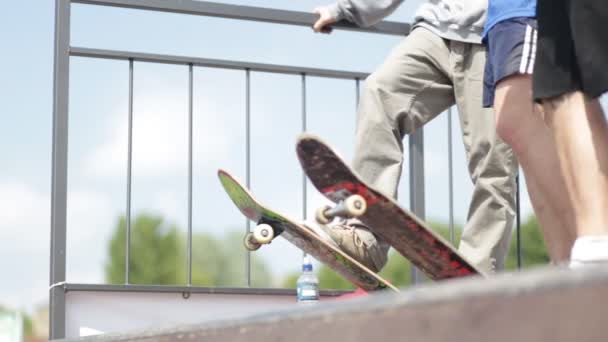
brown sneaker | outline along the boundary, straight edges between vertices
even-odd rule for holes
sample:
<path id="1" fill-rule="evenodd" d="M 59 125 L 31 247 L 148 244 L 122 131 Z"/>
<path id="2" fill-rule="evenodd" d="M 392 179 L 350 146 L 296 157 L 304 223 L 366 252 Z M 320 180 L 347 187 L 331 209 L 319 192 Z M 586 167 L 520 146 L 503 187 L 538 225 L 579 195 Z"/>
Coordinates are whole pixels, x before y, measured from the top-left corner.
<path id="1" fill-rule="evenodd" d="M 360 221 L 353 219 L 341 220 L 338 223 L 325 226 L 320 224 L 320 226 L 342 250 L 359 262 L 375 272 L 379 272 L 383 268 L 387 261 L 390 246 L 376 236 L 363 224 Z"/>

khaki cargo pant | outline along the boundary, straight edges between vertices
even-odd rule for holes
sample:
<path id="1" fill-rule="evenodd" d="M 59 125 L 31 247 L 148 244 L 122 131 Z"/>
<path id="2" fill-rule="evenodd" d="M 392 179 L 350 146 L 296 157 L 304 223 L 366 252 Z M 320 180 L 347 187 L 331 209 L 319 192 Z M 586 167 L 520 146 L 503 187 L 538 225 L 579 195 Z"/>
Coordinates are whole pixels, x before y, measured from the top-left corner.
<path id="1" fill-rule="evenodd" d="M 388 195 L 396 196 L 404 159 L 403 136 L 422 126 L 454 104 L 457 105 L 470 176 L 475 186 L 459 248 L 465 257 L 484 271 L 503 270 L 513 228 L 515 200 L 515 177 L 517 170 L 517 163 L 509 146 L 500 140 L 495 131 L 495 120 L 493 110 L 482 108 L 482 87 L 485 58 L 485 49 L 482 45 L 446 40 L 427 29 L 420 27 L 413 30 L 392 52 L 380 67 L 366 80 L 359 106 L 353 167 L 364 179 Z"/>

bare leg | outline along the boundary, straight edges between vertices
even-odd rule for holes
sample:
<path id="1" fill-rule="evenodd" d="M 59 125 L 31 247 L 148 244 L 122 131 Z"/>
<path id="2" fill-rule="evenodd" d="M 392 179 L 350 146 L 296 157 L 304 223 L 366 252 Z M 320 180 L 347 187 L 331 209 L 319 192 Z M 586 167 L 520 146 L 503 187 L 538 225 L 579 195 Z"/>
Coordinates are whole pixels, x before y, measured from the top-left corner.
<path id="1" fill-rule="evenodd" d="M 528 191 L 532 204 L 541 227 L 547 249 L 553 262 L 558 263 L 566 262 L 570 256 L 570 251 L 575 239 L 575 234 L 571 229 L 574 222 L 564 180 L 559 165 L 556 149 L 550 131 L 543 121 L 539 114 L 534 112 L 534 107 L 532 98 L 531 77 L 526 75 L 515 75 L 502 80 L 496 87 L 494 107 L 496 115 L 497 131 L 500 137 L 511 146 L 520 163 L 526 177 Z"/>
<path id="2" fill-rule="evenodd" d="M 542 105 L 546 122 L 553 133 L 562 173 L 564 174 L 567 190 L 571 198 L 574 211 L 575 224 L 571 229 L 579 236 L 608 236 L 608 127 L 599 102 L 589 98 L 580 92 L 573 92 L 554 99 L 545 101 Z"/>

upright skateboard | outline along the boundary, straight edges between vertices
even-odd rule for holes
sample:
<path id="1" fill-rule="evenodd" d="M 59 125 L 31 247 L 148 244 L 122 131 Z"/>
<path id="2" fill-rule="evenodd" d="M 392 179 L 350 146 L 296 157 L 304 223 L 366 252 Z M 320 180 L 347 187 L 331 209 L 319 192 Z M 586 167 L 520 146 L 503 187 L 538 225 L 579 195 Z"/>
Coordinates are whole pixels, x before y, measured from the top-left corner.
<path id="1" fill-rule="evenodd" d="M 308 134 L 302 134 L 297 141 L 297 154 L 304 171 L 314 186 L 327 198 L 336 203 L 336 207 L 324 207 L 317 210 L 316 218 L 318 222 L 326 224 L 336 217 L 356 217 L 374 233 L 388 243 L 420 269 L 431 279 L 436 280 L 473 275 L 484 275 L 481 271 L 467 261 L 457 250 L 412 213 L 402 207 L 395 201 L 367 184 L 324 142 L 318 137 Z"/>

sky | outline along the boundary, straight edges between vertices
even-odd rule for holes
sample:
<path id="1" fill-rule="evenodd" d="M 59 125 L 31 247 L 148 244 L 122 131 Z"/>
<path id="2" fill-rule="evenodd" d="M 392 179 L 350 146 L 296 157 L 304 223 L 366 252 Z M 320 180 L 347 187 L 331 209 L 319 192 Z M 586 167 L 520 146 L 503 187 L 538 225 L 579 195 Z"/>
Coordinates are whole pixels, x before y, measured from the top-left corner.
<path id="1" fill-rule="evenodd" d="M 54 1 L 8 1 L 0 14 L 0 117 L 0 270 L 0 304 L 29 311 L 48 302 L 49 270 Z M 309 28 L 80 5 L 72 5 L 71 46 L 77 46 L 367 72 L 371 72 L 403 37 L 336 31 L 330 35 L 315 34 Z M 128 66 L 126 62 L 72 57 L 70 63 L 67 259 L 67 281 L 73 283 L 102 283 L 107 243 L 118 217 L 126 212 Z M 134 97 L 132 213 L 157 213 L 186 230 L 187 218 L 187 180 L 188 68 L 181 66 L 134 63 Z M 245 221 L 223 192 L 215 175 L 219 167 L 245 179 L 245 72 L 196 67 L 194 71 L 194 133 L 193 230 L 221 236 L 228 230 L 245 230 Z M 294 142 L 301 129 L 301 77 L 252 72 L 251 77 L 251 184 L 253 193 L 266 204 L 294 218 L 302 218 L 302 174 L 295 155 Z M 306 80 L 307 129 L 329 141 L 347 160 L 351 158 L 356 104 L 355 82 L 311 77 Z M 443 114 L 425 127 L 426 218 L 448 221 L 447 115 Z M 456 110 L 453 117 L 455 220 L 464 223 L 472 188 L 466 169 Z M 300 268 L 301 252 L 281 240 L 253 254 L 268 264 L 276 278 Z M 317 0 L 280 1 L 276 0 L 235 0 L 218 2 L 302 11 L 309 11 L 324 2 Z M 418 0 L 406 1 L 388 20 L 411 22 Z M 311 186 L 307 185 L 307 217 L 324 201 Z M 409 206 L 407 161 L 400 187 L 400 203 Z M 525 189 L 522 198 L 523 217 L 532 213 Z"/>

